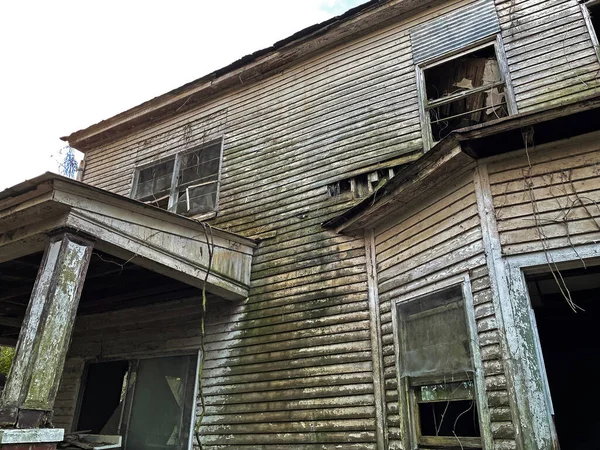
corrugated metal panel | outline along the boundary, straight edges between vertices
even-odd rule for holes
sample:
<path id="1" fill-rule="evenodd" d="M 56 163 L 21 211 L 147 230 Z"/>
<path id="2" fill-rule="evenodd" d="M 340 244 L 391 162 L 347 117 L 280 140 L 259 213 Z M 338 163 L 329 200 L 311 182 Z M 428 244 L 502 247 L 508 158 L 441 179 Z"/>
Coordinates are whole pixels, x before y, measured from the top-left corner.
<path id="1" fill-rule="evenodd" d="M 476 41 L 500 32 L 499 20 L 492 0 L 480 0 L 467 7 L 444 15 L 414 28 L 410 31 L 414 62 L 417 64 L 455 50 L 460 49 Z"/>

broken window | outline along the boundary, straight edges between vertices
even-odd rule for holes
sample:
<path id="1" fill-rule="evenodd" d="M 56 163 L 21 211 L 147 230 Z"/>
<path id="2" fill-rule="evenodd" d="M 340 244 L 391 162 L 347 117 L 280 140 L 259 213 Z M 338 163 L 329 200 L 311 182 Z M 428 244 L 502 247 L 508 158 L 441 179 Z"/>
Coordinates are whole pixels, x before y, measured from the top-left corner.
<path id="1" fill-rule="evenodd" d="M 137 178 L 137 184 L 136 188 L 135 199 L 164 209 L 168 209 L 169 198 L 172 182 L 175 159 L 173 158 L 168 160 L 157 163 L 149 167 L 139 170 Z"/>
<path id="2" fill-rule="evenodd" d="M 221 141 L 216 141 L 190 151 L 182 152 L 167 160 L 163 160 L 152 165 L 137 169 L 132 191 L 132 198 L 182 215 L 191 216 L 212 212 L 217 209 L 221 160 Z"/>
<path id="3" fill-rule="evenodd" d="M 125 450 L 142 450 L 158 448 L 176 450 L 188 449 L 194 405 L 194 394 L 196 375 L 196 356 L 175 356 L 147 359 L 89 364 L 76 429 L 89 433 L 107 435 L 122 435 Z"/>
<path id="4" fill-rule="evenodd" d="M 404 408 L 409 413 L 410 447 L 431 446 L 449 448 L 481 448 L 481 440 L 478 413 L 475 397 L 474 373 L 470 342 L 470 335 L 462 292 L 460 285 L 439 292 L 398 304 L 399 362 L 401 384 L 406 392 Z"/>
<path id="5" fill-rule="evenodd" d="M 600 59 L 600 44 L 598 40 L 598 36 L 600 32 L 600 0 L 592 0 L 590 1 L 582 1 L 583 5 L 582 6 L 583 13 L 590 35 L 593 44 L 597 55 Z"/>
<path id="6" fill-rule="evenodd" d="M 217 199 L 221 149 L 221 144 L 219 142 L 212 145 L 206 146 L 191 152 L 185 153 L 181 155 L 181 161 L 179 179 L 179 183 L 177 191 L 178 198 L 176 212 L 185 215 L 192 215 L 204 213 L 215 210 Z"/>
<path id="7" fill-rule="evenodd" d="M 441 140 L 455 130 L 483 123 L 508 116 L 508 109 L 505 82 L 498 61 L 494 45 L 490 45 L 449 59 L 429 65 L 421 67 L 423 79 L 422 83 L 425 93 L 423 97 L 423 105 L 432 144 Z"/>

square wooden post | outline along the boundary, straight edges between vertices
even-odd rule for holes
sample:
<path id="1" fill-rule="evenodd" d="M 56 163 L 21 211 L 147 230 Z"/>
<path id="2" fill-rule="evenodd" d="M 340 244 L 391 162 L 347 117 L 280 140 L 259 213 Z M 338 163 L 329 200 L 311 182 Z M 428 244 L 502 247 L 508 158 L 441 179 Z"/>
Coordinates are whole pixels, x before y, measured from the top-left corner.
<path id="1" fill-rule="evenodd" d="M 50 424 L 54 402 L 69 345 L 80 296 L 94 244 L 66 232 L 52 237 L 46 249 L 31 296 L 24 321 L 20 331 L 15 358 L 9 374 L 0 404 L 0 425 L 21 428 L 36 428 Z"/>

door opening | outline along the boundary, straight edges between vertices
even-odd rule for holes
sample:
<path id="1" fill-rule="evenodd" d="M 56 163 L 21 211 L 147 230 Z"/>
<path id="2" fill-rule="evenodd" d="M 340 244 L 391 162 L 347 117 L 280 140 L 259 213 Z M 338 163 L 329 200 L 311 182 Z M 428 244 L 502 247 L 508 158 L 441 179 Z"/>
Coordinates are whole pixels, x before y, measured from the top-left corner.
<path id="1" fill-rule="evenodd" d="M 554 419 L 561 450 L 572 450 L 600 448 L 600 416 L 597 411 L 600 404 L 600 391 L 595 382 L 600 364 L 600 347 L 598 342 L 600 330 L 600 267 L 590 267 L 586 269 L 564 270 L 561 274 L 577 308 L 575 313 L 562 294 L 551 273 L 526 275 L 526 279 L 534 314 L 554 412 Z"/>

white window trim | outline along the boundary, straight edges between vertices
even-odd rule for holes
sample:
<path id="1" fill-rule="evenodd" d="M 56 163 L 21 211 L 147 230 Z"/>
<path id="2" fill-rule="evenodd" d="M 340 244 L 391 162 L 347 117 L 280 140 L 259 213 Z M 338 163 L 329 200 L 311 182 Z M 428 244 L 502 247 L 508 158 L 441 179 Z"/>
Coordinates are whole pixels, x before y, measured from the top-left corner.
<path id="1" fill-rule="evenodd" d="M 175 213 L 176 203 L 175 199 L 177 195 L 178 181 L 178 177 L 181 165 L 181 160 L 182 156 L 195 151 L 203 147 L 207 147 L 220 142 L 219 165 L 216 184 L 217 184 L 215 206 L 214 210 L 202 214 L 185 216 L 197 220 L 205 220 L 216 217 L 218 213 L 220 204 L 219 203 L 220 198 L 221 180 L 223 163 L 224 137 L 220 136 L 213 139 L 208 140 L 204 143 L 168 156 L 163 157 L 157 160 L 142 164 L 135 167 L 132 179 L 129 196 L 130 198 L 134 199 L 136 194 L 139 175 L 140 171 L 158 164 L 174 159 L 174 165 L 169 196 L 168 211 Z"/>
<path id="2" fill-rule="evenodd" d="M 428 100 L 424 72 L 426 70 L 473 52 L 488 47 L 493 46 L 499 67 L 501 76 L 505 87 L 505 95 L 508 112 L 510 116 L 518 113 L 517 105 L 513 87 L 510 79 L 507 61 L 502 40 L 500 34 L 490 38 L 476 42 L 459 50 L 419 64 L 415 66 L 416 79 L 419 103 L 419 114 L 420 118 L 423 142 L 423 147 L 425 152 L 429 151 L 437 142 L 433 139 L 430 120 L 430 115 L 427 111 L 425 106 Z"/>
<path id="3" fill-rule="evenodd" d="M 581 1 L 580 7 L 583 15 L 584 21 L 588 30 L 589 35 L 593 45 L 594 51 L 600 63 L 600 44 L 597 32 L 594 28 L 591 17 L 591 14 L 588 8 L 590 6 L 596 6 L 600 5 L 600 0 L 590 0 L 588 1 Z"/>
<path id="4" fill-rule="evenodd" d="M 521 412 L 519 418 L 524 435 L 525 447 L 532 446 L 541 450 L 553 450 L 558 442 L 552 417 L 553 409 L 548 382 L 541 352 L 541 345 L 537 331 L 525 276 L 529 273 L 549 272 L 548 261 L 552 261 L 561 270 L 582 266 L 582 259 L 587 266 L 600 265 L 600 247 L 596 244 L 586 244 L 579 246 L 531 253 L 522 255 L 506 256 L 504 260 L 507 277 L 507 286 L 501 286 L 499 301 L 509 354 L 507 359 L 512 367 L 514 390 L 517 403 L 527 409 Z"/>
<path id="5" fill-rule="evenodd" d="M 493 450 L 493 440 L 490 427 L 490 416 L 486 394 L 482 360 L 480 352 L 479 341 L 476 324 L 470 278 L 468 273 L 463 273 L 400 296 L 392 301 L 392 328 L 396 366 L 396 374 L 398 385 L 400 425 L 404 448 L 408 450 L 415 450 L 419 447 L 416 441 L 415 416 L 411 406 L 412 402 L 408 400 L 409 390 L 406 381 L 400 377 L 401 371 L 401 357 L 400 353 L 398 305 L 407 302 L 456 286 L 460 286 L 463 294 L 464 305 L 467 316 L 467 325 L 470 338 L 472 358 L 474 367 L 473 379 L 475 388 L 475 398 L 477 405 L 481 437 L 482 450 Z"/>

